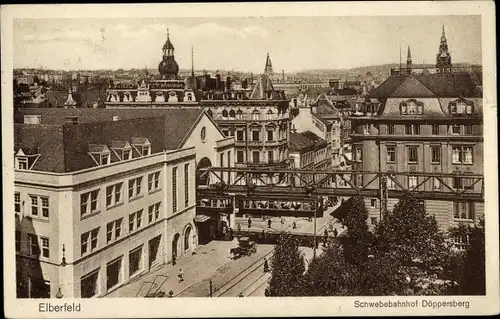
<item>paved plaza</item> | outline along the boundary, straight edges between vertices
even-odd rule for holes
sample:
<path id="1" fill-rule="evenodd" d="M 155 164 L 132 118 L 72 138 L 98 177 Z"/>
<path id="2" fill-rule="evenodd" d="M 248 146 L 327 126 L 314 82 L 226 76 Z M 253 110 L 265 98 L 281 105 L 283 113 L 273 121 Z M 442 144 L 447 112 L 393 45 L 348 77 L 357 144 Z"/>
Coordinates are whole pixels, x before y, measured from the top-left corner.
<path id="1" fill-rule="evenodd" d="M 149 292 L 161 291 L 167 294 L 172 291 L 174 297 L 205 297 L 209 295 L 210 279 L 212 280 L 212 287 L 214 291 L 214 296 L 218 296 L 224 290 L 231 287 L 230 282 L 246 277 L 247 282 L 246 273 L 254 271 L 260 271 L 260 264 L 265 256 L 270 259 L 274 245 L 258 245 L 257 254 L 242 257 L 236 260 L 232 260 L 229 250 L 237 245 L 237 238 L 232 241 L 213 241 L 197 248 L 196 254 L 190 254 L 178 257 L 176 265 L 166 264 L 157 267 L 150 272 L 118 288 L 104 297 L 144 297 Z M 280 218 L 273 218 L 272 231 L 308 232 L 313 233 L 314 223 L 306 218 L 298 218 L 286 217 L 284 225 L 280 223 Z M 328 209 L 321 218 L 317 219 L 318 236 L 321 238 L 324 228 L 330 223 L 340 233 L 345 229 L 329 214 L 340 205 Z M 259 221 L 255 220 L 252 227 L 269 230 L 267 226 L 267 221 Z M 312 257 L 312 248 L 302 248 L 307 261 Z M 179 269 L 182 269 L 184 281 L 179 282 L 177 276 Z M 259 287 L 251 295 L 263 294 L 264 288 Z M 298 229 L 292 229 L 294 219 Z M 318 255 L 321 251 L 321 245 L 319 245 Z"/>

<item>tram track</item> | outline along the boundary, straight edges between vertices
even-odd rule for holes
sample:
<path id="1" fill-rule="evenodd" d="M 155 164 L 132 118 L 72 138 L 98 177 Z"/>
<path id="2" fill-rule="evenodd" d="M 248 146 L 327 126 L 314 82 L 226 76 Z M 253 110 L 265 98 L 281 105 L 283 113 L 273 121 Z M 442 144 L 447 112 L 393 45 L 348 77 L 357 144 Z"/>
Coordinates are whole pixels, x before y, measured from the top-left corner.
<path id="1" fill-rule="evenodd" d="M 239 273 L 228 281 L 222 286 L 215 291 L 212 295 L 214 297 L 235 297 L 241 294 L 244 296 L 250 296 L 252 295 L 265 284 L 267 283 L 267 279 L 260 283 L 255 288 L 251 290 L 249 289 L 257 282 L 263 278 L 270 275 L 270 273 L 263 273 L 254 280 L 251 280 L 249 284 L 245 284 L 243 289 L 237 286 L 254 274 L 260 269 L 263 271 L 264 259 L 265 258 L 274 253 L 275 249 L 274 247 L 273 249 L 264 255 L 252 264 Z M 331 218 L 322 226 L 317 229 L 316 234 L 329 225 L 329 223 L 336 218 Z M 305 250 L 304 246 L 300 251 L 301 253 Z"/>

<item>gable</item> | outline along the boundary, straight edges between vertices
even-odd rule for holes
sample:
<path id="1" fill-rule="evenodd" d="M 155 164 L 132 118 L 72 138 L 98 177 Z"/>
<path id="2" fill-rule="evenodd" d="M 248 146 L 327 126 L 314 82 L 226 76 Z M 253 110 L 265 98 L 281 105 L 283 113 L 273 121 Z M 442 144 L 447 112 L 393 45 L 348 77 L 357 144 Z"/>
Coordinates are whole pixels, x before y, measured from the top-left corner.
<path id="1" fill-rule="evenodd" d="M 413 76 L 408 76 L 389 96 L 395 98 L 402 97 L 433 97 L 435 96 L 433 92 Z"/>

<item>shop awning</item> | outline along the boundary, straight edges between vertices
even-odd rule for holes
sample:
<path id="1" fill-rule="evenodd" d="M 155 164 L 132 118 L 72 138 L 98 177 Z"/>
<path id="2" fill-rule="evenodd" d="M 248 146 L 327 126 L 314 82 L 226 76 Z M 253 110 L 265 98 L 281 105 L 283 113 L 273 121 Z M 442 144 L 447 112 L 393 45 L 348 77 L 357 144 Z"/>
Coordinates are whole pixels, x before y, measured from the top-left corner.
<path id="1" fill-rule="evenodd" d="M 194 219 L 194 222 L 201 223 L 208 221 L 211 217 L 212 216 L 206 216 L 208 215 L 199 214 L 201 215 L 196 215 Z"/>

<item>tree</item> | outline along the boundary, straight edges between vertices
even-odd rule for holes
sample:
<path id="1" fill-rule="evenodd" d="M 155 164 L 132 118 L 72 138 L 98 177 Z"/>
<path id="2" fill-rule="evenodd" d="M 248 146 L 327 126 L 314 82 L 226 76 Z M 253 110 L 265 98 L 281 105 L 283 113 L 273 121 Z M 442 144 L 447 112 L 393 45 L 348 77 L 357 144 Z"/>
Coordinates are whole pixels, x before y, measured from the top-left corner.
<path id="1" fill-rule="evenodd" d="M 392 212 L 387 212 L 381 221 L 375 226 L 376 249 L 379 253 L 392 255 L 403 264 L 407 266 L 416 264 L 426 269 L 431 269 L 431 266 L 441 265 L 447 253 L 443 236 L 438 227 L 436 219 L 432 216 L 427 215 L 424 206 L 419 203 L 416 199 L 407 195 L 403 195 L 395 206 Z"/>
<path id="2" fill-rule="evenodd" d="M 275 248 L 274 253 L 271 259 L 271 276 L 269 288 L 270 294 L 272 296 L 299 296 L 303 295 L 302 289 L 303 285 L 303 277 L 305 269 L 303 256 L 299 250 L 299 244 L 297 239 L 291 235 L 286 233 L 281 233 L 278 239 L 278 242 Z"/>
<path id="3" fill-rule="evenodd" d="M 363 265 L 366 261 L 368 257 L 369 246 L 371 245 L 371 234 L 368 229 L 367 221 L 368 217 L 368 213 L 363 198 L 359 196 L 358 197 L 354 197 L 348 209 L 348 213 L 343 222 L 343 223 L 347 228 L 347 236 L 343 245 L 344 254 L 347 261 L 355 265 Z"/>
<path id="4" fill-rule="evenodd" d="M 485 295 L 486 290 L 485 267 L 485 237 L 484 220 L 481 219 L 478 225 L 473 227 L 469 225 L 466 226 L 462 224 L 450 230 L 450 236 L 461 236 L 466 239 L 468 238 L 468 246 L 466 251 L 463 256 L 463 260 L 460 264 L 460 269 L 458 272 L 458 294 L 465 295 Z"/>
<path id="5" fill-rule="evenodd" d="M 350 296 L 355 295 L 356 289 L 357 276 L 358 272 L 356 267 L 346 262 L 344 256 L 342 247 L 336 242 L 331 242 L 321 255 L 311 261 L 307 272 L 304 279 L 303 292 L 305 296 Z"/>

